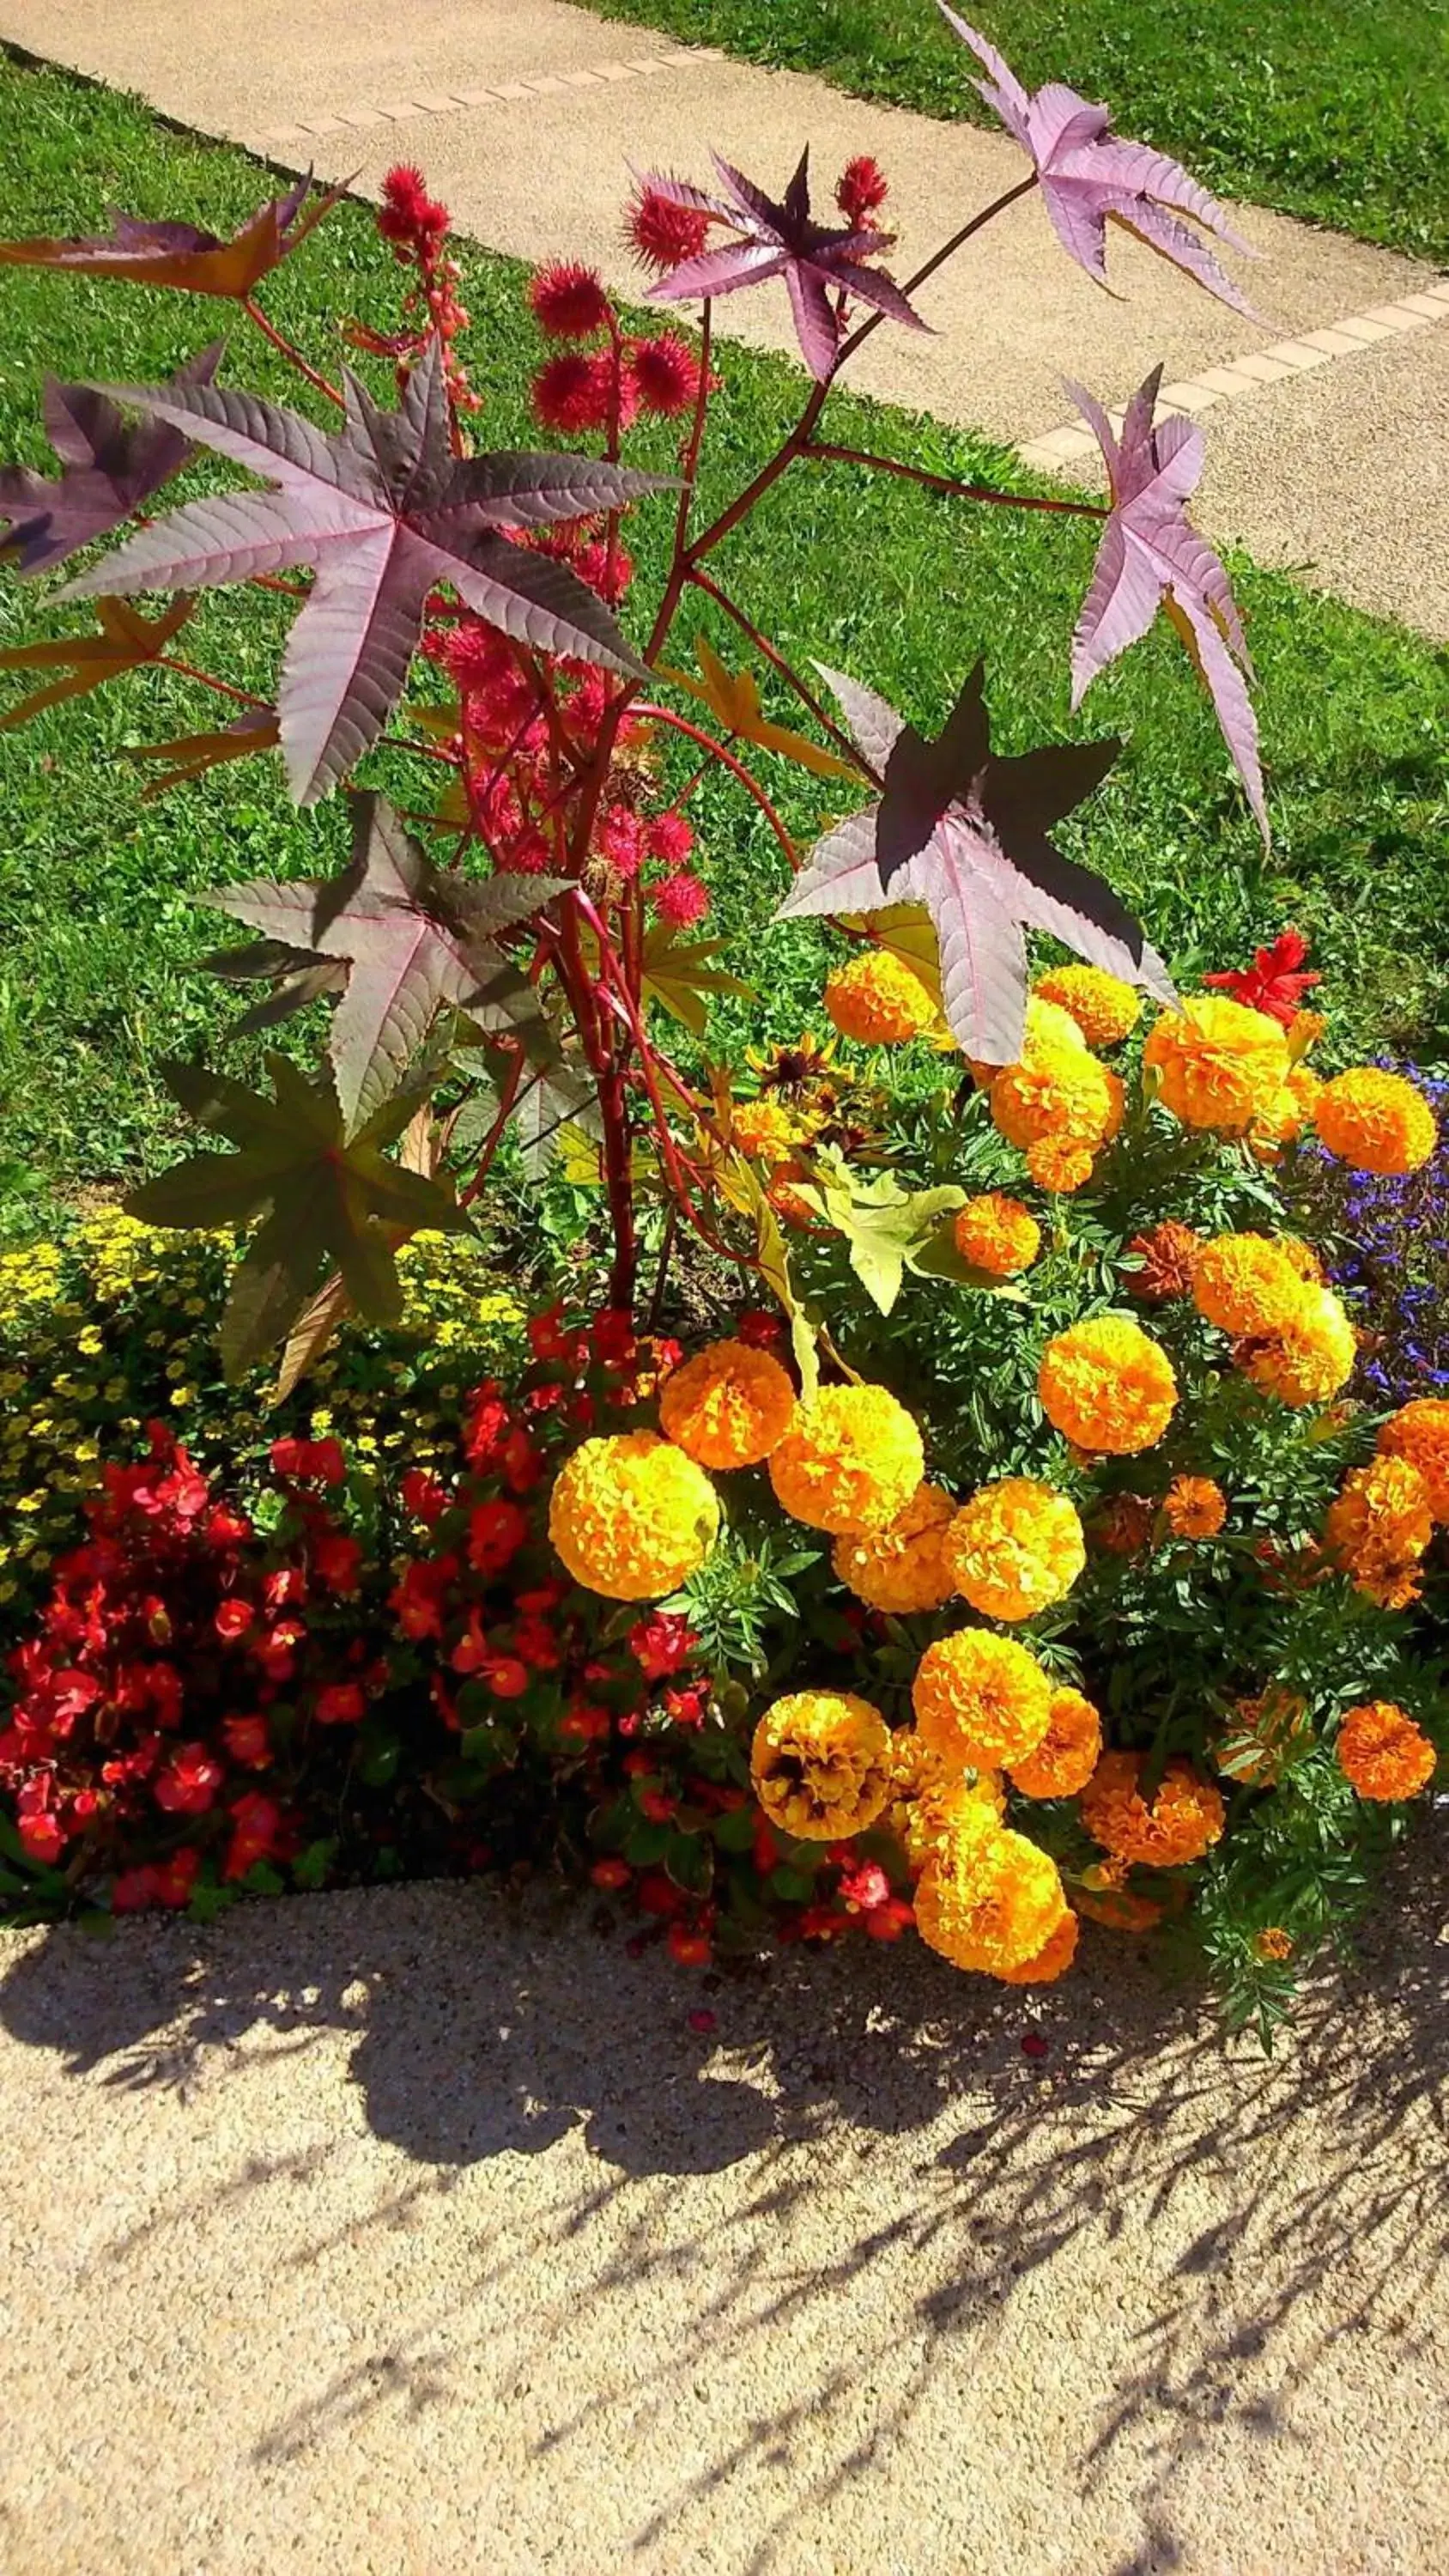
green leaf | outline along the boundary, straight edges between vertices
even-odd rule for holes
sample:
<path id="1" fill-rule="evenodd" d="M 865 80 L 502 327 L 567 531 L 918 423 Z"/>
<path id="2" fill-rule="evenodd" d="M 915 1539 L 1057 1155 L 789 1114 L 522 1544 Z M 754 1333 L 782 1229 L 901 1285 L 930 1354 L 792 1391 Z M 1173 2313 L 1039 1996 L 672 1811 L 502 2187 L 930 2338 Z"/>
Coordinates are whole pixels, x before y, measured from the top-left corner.
<path id="1" fill-rule="evenodd" d="M 635 1867 L 652 1866 L 662 1861 L 673 1839 L 673 1826 L 666 1822 L 656 1822 L 640 1819 L 623 1845 L 623 1856 Z"/>
<path id="2" fill-rule="evenodd" d="M 721 1850 L 732 1853 L 745 1852 L 753 1847 L 756 1825 L 755 1811 L 750 1807 L 746 1806 L 722 1814 L 715 1821 L 711 1829 L 716 1846 Z"/>
<path id="3" fill-rule="evenodd" d="M 704 1898 L 712 1891 L 714 1876 L 713 1847 L 705 1836 L 674 1832 L 664 1855 L 664 1869 L 672 1882 L 691 1895 Z"/>
<path id="4" fill-rule="evenodd" d="M 898 1298 L 906 1268 L 940 1229 L 942 1217 L 964 1206 L 966 1193 L 952 1184 L 914 1193 L 904 1190 L 894 1175 L 886 1171 L 866 1180 L 840 1162 L 824 1164 L 816 1184 L 799 1186 L 799 1194 L 845 1241 L 851 1267 L 881 1313 L 890 1314 Z"/>
<path id="5" fill-rule="evenodd" d="M 767 1883 L 770 1893 L 784 1901 L 804 1903 L 810 1900 L 814 1892 L 813 1879 L 789 1867 L 781 1866 L 771 1872 Z"/>
<path id="6" fill-rule="evenodd" d="M 685 944 L 665 922 L 650 926 L 644 941 L 642 995 L 646 1002 L 653 1000 L 696 1036 L 704 1036 L 707 1022 L 705 995 L 751 996 L 751 988 L 729 972 L 716 968 L 712 962 L 728 944 L 721 937 Z"/>
<path id="7" fill-rule="evenodd" d="M 338 1849 L 338 1837 L 332 1836 L 313 1841 L 290 1863 L 293 1886 L 306 1890 L 318 1890 L 325 1885 Z"/>
<path id="8" fill-rule="evenodd" d="M 233 1383 L 293 1327 L 325 1271 L 335 1267 L 352 1304 L 368 1321 L 394 1322 L 402 1305 L 391 1231 L 467 1229 L 449 1186 L 384 1159 L 383 1148 L 399 1135 L 419 1105 L 412 1093 L 396 1093 L 349 1142 L 329 1071 L 311 1082 L 283 1057 L 269 1057 L 275 1100 L 199 1068 L 172 1066 L 166 1076 L 177 1098 L 200 1122 L 229 1138 L 240 1150 L 232 1155 L 199 1154 L 139 1189 L 128 1202 L 130 1212 L 160 1226 L 191 1227 L 243 1221 L 267 1211 L 234 1278 L 218 1339 L 225 1373 Z"/>

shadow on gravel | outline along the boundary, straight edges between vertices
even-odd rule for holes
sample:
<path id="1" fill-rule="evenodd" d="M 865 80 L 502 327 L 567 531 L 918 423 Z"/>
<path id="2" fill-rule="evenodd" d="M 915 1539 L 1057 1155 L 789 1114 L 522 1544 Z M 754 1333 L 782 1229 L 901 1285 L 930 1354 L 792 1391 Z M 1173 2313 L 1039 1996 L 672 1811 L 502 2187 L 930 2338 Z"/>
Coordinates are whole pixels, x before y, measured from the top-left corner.
<path id="1" fill-rule="evenodd" d="M 604 2433 L 718 2358 L 822 2322 L 798 2399 L 727 2435 L 636 2533 L 647 2564 L 677 2515 L 754 2467 L 809 2450 L 799 2498 L 748 2563 L 763 2572 L 785 2531 L 889 2460 L 942 2369 L 969 2378 L 1033 2274 L 1094 2249 L 1110 2302 L 1114 2245 L 1154 2237 L 1149 2297 L 1128 2323 L 1113 2315 L 1114 2358 L 1078 2453 L 1081 2490 L 1129 2457 L 1144 2542 L 1106 2576 L 1181 2564 L 1164 2501 L 1175 2476 L 1228 2425 L 1268 2443 L 1296 2440 L 1284 2409 L 1318 2351 L 1362 2333 L 1414 2353 L 1449 2246 L 1444 2147 L 1449 2024 L 1442 1813 L 1407 1857 L 1357 1965 L 1315 1984 L 1271 2061 L 1156 1980 L 1130 1946 L 1098 1934 L 1075 1980 L 1036 1999 L 960 1978 L 915 1946 L 787 1955 L 764 1973 L 701 1987 L 580 1908 L 509 1907 L 479 1888 L 408 1888 L 243 1908 L 201 1935 L 181 1924 L 128 1924 L 109 1942 L 62 1929 L 25 1948 L 0 1983 L 0 2027 L 94 2083 L 123 2087 L 212 2083 L 239 2042 L 305 2053 L 328 2031 L 356 2035 L 349 2062 L 372 2132 L 409 2160 L 360 2224 L 395 2227 L 490 2157 L 538 2154 L 576 2130 L 595 2160 L 582 2181 L 575 2160 L 528 2246 L 483 2265 L 468 2333 L 482 2332 L 502 2272 L 584 2239 L 588 2300 L 628 2302 L 689 2283 L 678 2346 L 564 2409 L 537 2456 Z M 283 2418 L 262 2457 L 290 2458 L 395 2397 L 446 2404 L 449 2369 L 430 2318 L 372 2373 L 328 2388 L 302 2419 Z M 263 2190 L 289 2165 L 258 2153 L 227 2189 Z M 823 2198 L 831 2216 L 824 2259 L 809 2225 Z M 688 2016 L 707 2000 L 718 2027 L 698 2034 Z M 539 2314 L 539 2344 L 568 2321 Z M 837 2346 L 831 2310 L 852 2320 Z"/>

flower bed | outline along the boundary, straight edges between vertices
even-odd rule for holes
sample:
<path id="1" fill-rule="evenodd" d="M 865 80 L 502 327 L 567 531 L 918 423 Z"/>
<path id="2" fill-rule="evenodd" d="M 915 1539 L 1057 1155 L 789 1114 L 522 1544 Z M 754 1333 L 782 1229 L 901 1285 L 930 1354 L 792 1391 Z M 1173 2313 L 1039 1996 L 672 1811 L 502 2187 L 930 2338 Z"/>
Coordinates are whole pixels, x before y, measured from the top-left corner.
<path id="1" fill-rule="evenodd" d="M 166 1075 L 204 1146 L 57 1249 L 7 1263 L 10 1704 L 0 1737 L 1 1893 L 15 1911 L 221 1905 L 237 1892 L 426 1868 L 564 1869 L 616 1895 L 689 1966 L 789 1939 L 919 1936 L 962 1969 L 1033 1985 L 1071 1968 L 1081 1920 L 1198 1943 L 1237 2016 L 1272 2017 L 1302 1959 L 1354 1914 L 1378 1858 L 1431 1777 L 1446 1718 L 1432 1618 L 1449 1494 L 1449 1404 L 1366 1353 L 1361 1190 L 1434 1191 L 1435 1099 L 1391 1066 L 1339 1067 L 1296 933 L 1185 995 L 1109 884 L 1052 840 L 1116 761 L 1114 740 L 994 749 L 982 665 L 958 675 L 934 736 L 846 672 L 808 679 L 725 588 L 717 550 L 796 468 L 907 475 L 952 504 L 1090 519 L 1100 548 L 1071 649 L 1074 702 L 1163 607 L 1206 688 L 1264 841 L 1270 824 L 1245 637 L 1224 568 L 1185 516 L 1203 440 L 1146 382 L 1118 421 L 1082 393 L 1109 474 L 1106 504 L 970 485 L 823 436 L 835 381 L 876 327 L 916 327 L 933 270 L 1032 187 L 1094 277 L 1112 214 L 1230 303 L 1222 212 L 1171 163 L 1115 141 L 1103 111 L 1024 93 L 995 52 L 954 19 L 1031 171 L 901 287 L 885 268 L 884 175 L 854 159 L 822 223 L 803 162 L 779 200 L 721 162 L 713 185 L 644 180 L 628 216 L 655 303 L 701 306 L 700 335 L 632 328 L 590 270 L 556 263 L 533 282 L 539 421 L 596 452 L 479 453 L 448 219 L 414 171 L 390 174 L 379 221 L 406 281 L 396 332 L 345 326 L 351 348 L 392 367 L 397 406 L 330 379 L 276 330 L 256 289 L 328 211 L 299 186 L 227 242 L 130 220 L 111 241 L 3 245 L 5 255 L 230 300 L 291 364 L 328 426 L 218 384 L 216 348 L 121 412 L 93 387 L 51 395 L 62 474 L 0 481 L 22 574 L 141 519 L 71 590 L 99 597 L 103 636 L 23 649 L 13 666 L 76 664 L 66 695 L 158 660 L 244 711 L 164 752 L 163 786 L 279 749 L 297 802 L 349 795 L 353 856 L 330 878 L 225 886 L 207 899 L 254 935 L 206 962 L 264 995 L 237 1028 L 285 1027 L 264 1092 L 190 1062 Z M 780 918 L 829 924 L 820 1025 L 735 1067 L 711 1054 L 709 1002 L 743 990 L 705 938 L 710 860 L 690 812 L 706 775 L 746 795 L 781 864 Z M 809 379 L 798 421 L 713 519 L 699 509 L 719 296 L 783 280 Z M 293 603 L 275 707 L 169 653 L 197 588 L 248 578 Z M 629 514 L 655 508 L 674 531 L 651 619 L 631 642 Z M 272 486 L 150 509 L 191 443 Z M 518 1302 L 486 1266 L 501 1175 L 528 1232 L 509 1269 L 560 1287 Z M 821 833 L 800 853 L 760 774 L 778 760 L 820 785 Z M 727 620 L 749 658 L 737 672 L 698 634 L 692 672 L 664 659 L 686 601 Z M 640 417 L 680 423 L 676 478 L 623 461 Z M 125 599 L 184 579 L 173 609 L 149 624 Z M 358 769 L 413 779 L 406 818 Z"/>

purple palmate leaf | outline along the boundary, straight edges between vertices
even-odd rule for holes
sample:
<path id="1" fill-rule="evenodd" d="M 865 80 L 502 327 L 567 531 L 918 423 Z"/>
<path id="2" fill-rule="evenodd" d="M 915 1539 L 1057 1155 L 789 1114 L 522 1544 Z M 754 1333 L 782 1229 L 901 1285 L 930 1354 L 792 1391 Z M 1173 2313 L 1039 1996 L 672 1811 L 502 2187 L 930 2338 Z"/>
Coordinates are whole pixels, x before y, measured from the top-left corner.
<path id="1" fill-rule="evenodd" d="M 0 544 L 0 554 L 27 578 L 50 569 L 91 541 L 114 530 L 185 464 L 193 449 L 181 431 L 158 418 L 129 423 L 113 401 L 98 389 L 45 377 L 42 407 L 50 442 L 64 469 L 54 480 L 21 466 L 0 470 L 0 520 L 9 521 L 9 534 Z M 171 388 L 211 384 L 224 349 L 219 340 L 178 371 Z"/>
<path id="2" fill-rule="evenodd" d="M 1160 605 L 1181 636 L 1209 692 L 1221 729 L 1266 843 L 1270 840 L 1255 716 L 1246 681 L 1254 675 L 1242 625 L 1222 561 L 1187 519 L 1185 503 L 1202 475 L 1205 447 L 1201 429 L 1177 414 L 1154 427 L 1153 416 L 1162 367 L 1148 377 L 1126 407 L 1120 439 L 1096 399 L 1075 384 L 1066 386 L 1095 433 L 1106 464 L 1112 504 L 1072 644 L 1073 710 L 1096 675 L 1148 631 Z"/>
<path id="3" fill-rule="evenodd" d="M 917 330 L 929 329 L 888 274 L 868 264 L 892 246 L 893 236 L 868 229 L 831 228 L 812 221 L 809 210 L 808 146 L 781 200 L 777 202 L 717 154 L 713 156 L 724 194 L 714 196 L 666 174 L 649 174 L 643 185 L 669 201 L 729 226 L 737 238 L 685 260 L 649 290 L 650 300 L 675 302 L 723 295 L 783 276 L 802 353 L 815 380 L 826 382 L 835 369 L 846 326 L 844 307 L 851 298 Z"/>
<path id="4" fill-rule="evenodd" d="M 876 911 L 908 899 L 926 905 L 937 932 L 946 1020 L 965 1055 L 996 1065 L 1016 1060 L 1023 1042 L 1029 984 L 1025 929 L 1048 933 L 1085 959 L 1171 1002 L 1175 997 L 1165 966 L 1126 907 L 1096 873 L 1061 856 L 1049 831 L 1102 781 L 1121 747 L 1116 740 L 1049 747 L 1008 759 L 992 753 L 979 662 L 936 741 L 922 736 L 877 694 L 820 665 L 866 760 L 882 779 L 881 797 L 820 840 L 780 909 L 780 918 Z"/>
<path id="5" fill-rule="evenodd" d="M 643 671 L 602 601 L 569 568 L 498 533 L 611 510 L 671 480 L 573 454 L 499 454 L 458 461 L 451 452 L 440 353 L 435 339 L 413 373 L 399 411 L 381 411 L 356 378 L 348 376 L 346 426 L 336 435 L 250 394 L 206 385 L 110 389 L 113 393 L 272 483 L 270 492 L 228 492 L 190 503 L 144 529 L 60 596 L 202 588 L 305 564 L 317 576 L 288 637 L 279 698 L 281 741 L 293 795 L 305 805 L 328 791 L 374 742 L 402 690 L 432 588 L 446 582 L 470 608 L 519 642 L 637 676 Z"/>
<path id="6" fill-rule="evenodd" d="M 1056 82 L 1028 94 L 998 51 L 943 0 L 936 0 L 943 16 L 988 76 L 971 84 L 1034 162 L 1050 221 L 1068 254 L 1098 283 L 1106 285 L 1106 221 L 1114 220 L 1230 306 L 1251 317 L 1251 306 L 1191 226 L 1195 224 L 1249 257 L 1252 249 L 1232 228 L 1220 204 L 1174 160 L 1150 147 L 1113 136 L 1109 111 Z"/>

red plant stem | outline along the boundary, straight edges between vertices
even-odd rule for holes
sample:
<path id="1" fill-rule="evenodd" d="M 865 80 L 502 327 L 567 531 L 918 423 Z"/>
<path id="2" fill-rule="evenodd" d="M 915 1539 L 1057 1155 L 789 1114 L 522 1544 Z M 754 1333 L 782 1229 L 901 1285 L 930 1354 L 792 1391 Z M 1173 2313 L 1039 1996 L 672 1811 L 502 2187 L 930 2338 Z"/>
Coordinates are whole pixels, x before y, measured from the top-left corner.
<path id="1" fill-rule="evenodd" d="M 940 270 L 961 247 L 1003 212 L 1037 186 L 1037 175 L 1034 169 L 1027 176 L 990 203 L 964 225 L 903 283 L 902 292 L 908 297 Z M 835 374 L 887 317 L 875 310 L 857 327 L 839 350 Z"/>
<path id="2" fill-rule="evenodd" d="M 470 1206 L 481 1193 L 518 1096 L 527 1059 L 520 1044 L 500 1093 L 498 1110 L 482 1146 L 479 1163 L 472 1180 L 459 1196 L 459 1207 Z"/>
<path id="3" fill-rule="evenodd" d="M 155 665 L 224 695 L 235 702 L 254 708 L 270 710 L 270 702 L 244 690 L 177 657 L 161 655 L 154 657 Z"/>
<path id="4" fill-rule="evenodd" d="M 715 601 L 791 688 L 842 752 L 868 775 L 872 775 L 858 748 L 830 716 L 821 703 L 780 652 L 737 605 L 709 576 L 695 568 L 689 574 L 690 583 Z M 823 452 L 812 445 L 805 453 L 811 455 Z"/>
<path id="5" fill-rule="evenodd" d="M 599 918 L 581 889 L 573 889 L 573 900 L 563 897 L 555 965 L 597 1083 L 603 1134 L 603 1166 L 614 1244 L 609 1287 L 609 1304 L 632 1315 L 637 1273 L 637 1247 L 633 1198 L 632 1133 L 624 1076 L 624 1056 L 606 1032 L 578 938 L 581 911 L 600 934 Z M 606 933 L 600 939 L 601 964 L 607 937 Z"/>
<path id="6" fill-rule="evenodd" d="M 769 824 L 794 873 L 798 864 L 793 844 L 773 804 L 745 766 L 711 735 L 674 711 L 650 702 L 639 702 L 634 710 L 640 718 L 665 723 L 698 744 L 724 765 L 751 796 Z"/>
<path id="7" fill-rule="evenodd" d="M 311 594 L 310 585 L 290 582 L 273 575 L 256 574 L 251 577 L 252 585 L 289 597 L 301 600 L 307 599 Z"/>
<path id="8" fill-rule="evenodd" d="M 1111 515 L 1105 507 L 1064 498 L 1020 495 L 965 482 L 895 459 L 836 444 L 813 440 L 801 451 L 806 460 L 854 464 L 905 479 L 948 496 L 1014 509 L 1080 516 L 1101 520 Z"/>
<path id="9" fill-rule="evenodd" d="M 251 295 L 242 300 L 242 309 L 263 335 L 311 385 L 339 408 L 345 410 L 345 397 L 326 377 L 313 367 L 295 346 L 268 317 Z"/>
<path id="10" fill-rule="evenodd" d="M 394 748 L 423 757 L 457 770 L 460 765 L 456 757 L 435 745 L 419 738 L 385 732 L 377 738 L 379 747 Z"/>

